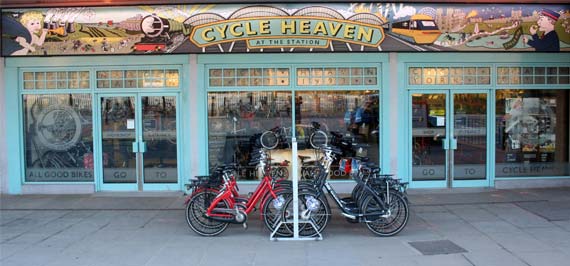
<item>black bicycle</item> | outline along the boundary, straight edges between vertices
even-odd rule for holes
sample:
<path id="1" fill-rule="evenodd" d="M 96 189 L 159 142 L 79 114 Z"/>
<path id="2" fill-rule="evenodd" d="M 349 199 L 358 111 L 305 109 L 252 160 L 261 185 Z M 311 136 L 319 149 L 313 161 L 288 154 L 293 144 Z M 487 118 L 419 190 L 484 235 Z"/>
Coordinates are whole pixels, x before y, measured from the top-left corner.
<path id="1" fill-rule="evenodd" d="M 321 149 L 323 156 L 322 163 L 318 165 L 321 169 L 319 174 L 311 181 L 299 182 L 299 190 L 312 192 L 316 199 L 322 199 L 326 192 L 333 200 L 348 220 L 355 223 L 365 223 L 369 230 L 380 236 L 393 236 L 402 231 L 409 219 L 409 208 L 405 190 L 407 185 L 389 175 L 381 174 L 380 168 L 365 162 L 365 158 L 352 158 L 351 165 L 351 175 L 356 183 L 350 197 L 340 198 L 327 179 L 330 171 L 330 166 L 338 155 L 343 154 L 340 149 L 328 146 Z M 316 227 L 303 224 L 299 235 L 310 236 L 320 233 L 325 227 L 330 219 L 319 219 L 311 221 Z M 292 219 L 292 198 L 285 203 L 283 216 L 285 220 Z M 326 203 L 323 213 L 330 214 L 330 207 Z M 311 208 L 305 206 L 300 206 L 300 210 L 306 210 Z M 300 204 L 309 205 L 306 201 L 299 200 Z M 309 216 L 313 219 L 320 216 Z"/>

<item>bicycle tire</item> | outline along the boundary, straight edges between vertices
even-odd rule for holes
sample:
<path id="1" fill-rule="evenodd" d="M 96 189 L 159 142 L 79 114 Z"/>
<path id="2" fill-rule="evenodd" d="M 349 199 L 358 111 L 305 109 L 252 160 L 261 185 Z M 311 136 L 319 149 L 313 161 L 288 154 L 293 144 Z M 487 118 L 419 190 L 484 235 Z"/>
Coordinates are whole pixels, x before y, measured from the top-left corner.
<path id="1" fill-rule="evenodd" d="M 301 173 L 301 179 L 306 180 L 313 180 L 320 175 L 321 171 L 321 168 L 317 165 L 305 165 L 307 166 L 302 166 Z"/>
<path id="2" fill-rule="evenodd" d="M 279 143 L 279 141 L 278 137 L 275 132 L 271 131 L 265 131 L 260 137 L 260 143 L 263 148 L 269 149 L 273 149 L 277 147 Z"/>
<path id="3" fill-rule="evenodd" d="M 318 202 L 318 208 L 312 211 L 308 211 L 309 216 L 308 216 L 307 220 L 313 222 L 314 227 L 309 223 L 299 223 L 299 235 L 305 237 L 312 237 L 321 233 L 326 227 L 330 221 L 331 211 L 325 196 L 317 197 L 317 193 L 306 190 L 307 191 L 299 191 L 299 198 L 298 202 L 299 206 L 299 214 L 305 213 L 308 209 L 308 201 Z M 292 221 L 293 221 L 293 197 L 290 197 L 285 204 L 283 211 L 283 218 L 287 226 L 292 233 L 294 229 Z"/>
<path id="4" fill-rule="evenodd" d="M 326 133 L 324 131 L 320 130 L 315 130 L 309 137 L 309 143 L 313 148 L 317 149 L 325 147 L 328 145 L 328 137 Z"/>
<path id="5" fill-rule="evenodd" d="M 362 212 L 365 216 L 366 221 L 365 223 L 369 230 L 375 234 L 383 237 L 387 237 L 395 235 L 402 231 L 406 225 L 409 219 L 409 207 L 406 201 L 400 193 L 390 193 L 390 202 L 387 203 L 391 212 L 390 217 L 386 218 L 380 216 L 376 217 L 372 217 L 366 216 L 367 213 L 376 212 L 382 209 L 371 194 L 364 198 L 362 206 Z"/>
<path id="6" fill-rule="evenodd" d="M 278 166 L 274 166 L 276 167 L 272 167 L 271 170 L 270 174 L 272 178 L 277 180 L 280 179 L 287 179 L 289 174 L 287 169 L 286 167 Z"/>
<path id="7" fill-rule="evenodd" d="M 280 179 L 288 179 L 289 175 L 289 171 L 288 171 L 287 167 L 281 166 L 279 167 L 277 167 L 277 178 Z"/>
<path id="8" fill-rule="evenodd" d="M 229 223 L 214 220 L 206 216 L 206 212 L 211 203 L 217 195 L 215 192 L 205 190 L 194 195 L 188 203 L 186 207 L 186 220 L 189 227 L 197 234 L 203 236 L 215 236 L 220 234 L 228 227 Z M 229 204 L 225 201 L 220 201 L 221 208 L 228 208 Z"/>
<path id="9" fill-rule="evenodd" d="M 272 233 L 275 231 L 275 236 L 284 237 L 291 237 L 293 234 L 289 227 L 278 224 L 283 220 L 283 215 L 282 209 L 284 205 L 288 198 L 292 197 L 292 191 L 289 189 L 283 189 L 283 190 L 275 192 L 277 197 L 273 198 L 270 193 L 267 195 L 267 199 L 264 202 L 262 208 L 262 217 L 265 225 L 268 230 Z M 277 226 L 280 228 L 276 231 Z"/>

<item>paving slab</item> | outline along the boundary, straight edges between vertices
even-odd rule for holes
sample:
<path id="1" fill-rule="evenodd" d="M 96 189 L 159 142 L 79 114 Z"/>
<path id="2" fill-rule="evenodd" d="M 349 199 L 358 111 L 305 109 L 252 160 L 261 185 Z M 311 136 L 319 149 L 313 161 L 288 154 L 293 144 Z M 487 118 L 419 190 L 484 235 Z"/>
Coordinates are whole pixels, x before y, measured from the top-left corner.
<path id="1" fill-rule="evenodd" d="M 511 233 L 494 233 L 487 235 L 505 249 L 514 252 L 526 252 L 547 251 L 551 251 L 555 248 L 533 237 L 529 234 L 524 232 L 515 232 Z"/>
<path id="2" fill-rule="evenodd" d="M 559 221 L 570 220 L 570 206 L 568 205 L 568 201 L 542 201 L 540 202 L 523 202 L 517 203 L 518 206 L 528 211 L 549 221 Z"/>
<path id="3" fill-rule="evenodd" d="M 570 259 L 570 255 L 554 251 L 543 251 L 541 252 L 518 252 L 517 255 L 521 257 L 527 263 L 532 266 L 565 266 L 569 265 Z"/>
<path id="4" fill-rule="evenodd" d="M 437 191 L 427 194 L 410 193 L 411 211 L 409 224 L 400 234 L 388 238 L 376 237 L 362 224 L 349 224 L 340 214 L 338 208 L 334 207 L 330 223 L 324 232 L 322 241 L 272 241 L 257 212 L 251 215 L 246 230 L 240 225 L 230 225 L 227 230 L 217 237 L 200 237 L 189 229 L 184 218 L 184 197 L 179 193 L 142 193 L 105 193 L 90 195 L 54 196 L 48 195 L 0 196 L 0 265 L 14 266 L 23 265 L 46 266 L 185 265 L 381 265 L 493 266 L 498 265 L 563 265 L 570 260 L 570 217 L 555 212 L 570 206 L 570 189 L 538 190 L 534 189 L 506 190 L 479 189 L 456 191 Z M 422 241 L 442 241 L 453 243 L 465 251 L 461 253 L 440 255 L 424 255 L 409 243 Z"/>
<path id="5" fill-rule="evenodd" d="M 470 252 L 463 255 L 474 265 L 479 266 L 529 266 L 529 264 L 519 258 L 514 254 L 505 250 L 501 249 L 492 249 L 494 250 L 474 251 Z"/>

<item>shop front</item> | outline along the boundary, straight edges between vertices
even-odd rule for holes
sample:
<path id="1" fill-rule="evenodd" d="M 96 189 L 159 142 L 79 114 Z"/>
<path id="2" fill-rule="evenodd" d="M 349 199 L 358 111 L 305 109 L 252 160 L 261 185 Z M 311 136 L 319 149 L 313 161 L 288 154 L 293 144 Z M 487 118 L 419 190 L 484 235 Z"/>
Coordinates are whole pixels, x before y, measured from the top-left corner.
<path id="1" fill-rule="evenodd" d="M 495 5 L 495 9 L 463 4 L 322 4 L 136 6 L 75 8 L 2 9 L 3 31 L 4 120 L 7 129 L 7 193 L 61 193 L 107 191 L 182 191 L 191 176 L 208 174 L 215 165 L 238 164 L 238 180 L 247 187 L 262 178 L 259 168 L 252 164 L 252 152 L 261 147 L 270 148 L 274 175 L 290 179 L 311 178 L 323 145 L 334 145 L 343 151 L 334 162 L 329 177 L 342 193 L 351 191 L 351 177 L 339 167 L 344 158 L 361 157 L 379 165 L 384 173 L 393 173 L 414 188 L 502 187 L 569 183 L 570 178 L 569 153 L 570 33 L 566 32 L 569 5 Z M 560 44 L 557 51 L 545 53 L 533 46 L 534 25 L 550 17 Z M 270 145 L 262 141 L 269 131 L 277 138 Z M 25 23 L 37 20 L 44 26 L 36 29 Z M 30 36 L 29 47 L 19 42 Z M 29 33 L 17 38 L 24 29 Z"/>
<path id="2" fill-rule="evenodd" d="M 401 86 L 405 88 L 407 120 L 406 140 L 408 156 L 405 160 L 411 179 L 412 187 L 496 187 L 498 183 L 509 184 L 516 187 L 536 179 L 557 181 L 569 175 L 568 149 L 568 85 L 569 71 L 568 64 L 551 55 L 520 55 L 521 62 L 513 62 L 512 57 L 497 55 L 462 56 L 461 63 L 434 58 L 423 58 L 427 61 L 419 64 L 416 56 L 401 55 L 400 67 L 406 70 L 407 77 Z"/>

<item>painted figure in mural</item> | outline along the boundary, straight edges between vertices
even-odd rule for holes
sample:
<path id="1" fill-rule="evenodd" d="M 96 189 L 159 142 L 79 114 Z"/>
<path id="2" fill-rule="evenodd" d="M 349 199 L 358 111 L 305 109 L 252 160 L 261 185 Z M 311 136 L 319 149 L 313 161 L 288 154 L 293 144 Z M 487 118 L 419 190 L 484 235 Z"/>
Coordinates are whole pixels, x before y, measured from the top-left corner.
<path id="1" fill-rule="evenodd" d="M 540 14 L 537 23 L 538 26 L 534 25 L 529 29 L 532 39 L 528 39 L 527 36 L 523 37 L 523 41 L 530 46 L 535 48 L 536 51 L 552 51 L 556 52 L 560 51 L 560 43 L 559 38 L 554 28 L 557 21 L 560 16 L 560 14 L 554 11 L 547 9 L 543 9 Z M 543 32 L 543 36 L 538 36 L 537 29 Z"/>
<path id="2" fill-rule="evenodd" d="M 36 48 L 35 46 L 41 47 L 43 44 L 48 31 L 48 30 L 43 28 L 43 22 L 44 18 L 42 13 L 38 11 L 30 11 L 22 14 L 19 21 L 25 30 L 20 27 L 19 33 L 15 35 L 13 41 L 6 43 L 7 47 L 4 48 L 7 53 L 11 55 L 25 55 L 31 52 L 35 52 Z M 3 22 L 10 21 L 10 18 L 3 19 Z"/>

